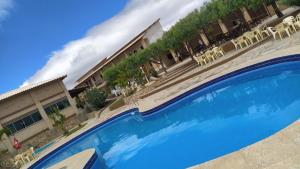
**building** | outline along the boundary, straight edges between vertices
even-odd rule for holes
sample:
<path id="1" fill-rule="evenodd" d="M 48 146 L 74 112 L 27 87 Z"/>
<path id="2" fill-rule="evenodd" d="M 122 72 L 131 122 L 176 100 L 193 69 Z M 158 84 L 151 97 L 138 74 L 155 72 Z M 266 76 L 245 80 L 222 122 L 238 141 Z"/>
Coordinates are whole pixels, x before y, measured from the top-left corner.
<path id="1" fill-rule="evenodd" d="M 5 135 L 0 143 L 0 149 L 7 149 L 11 152 L 13 152 L 12 142 L 13 138 L 15 138 L 22 143 L 29 140 L 34 140 L 36 136 L 42 133 L 53 129 L 53 122 L 49 115 L 53 112 L 53 108 L 57 108 L 66 118 L 70 118 L 78 113 L 75 103 L 72 99 L 62 80 L 67 76 L 63 76 L 58 78 L 53 79 L 43 82 L 17 89 L 7 93 L 0 95 L 0 128 L 6 128 L 10 131 L 10 135 L 8 136 Z"/>
<path id="2" fill-rule="evenodd" d="M 197 52 L 205 50 L 210 47 L 214 44 L 223 42 L 224 39 L 232 38 L 236 37 L 235 32 L 242 32 L 239 30 L 235 30 L 235 26 L 233 24 L 233 20 L 238 20 L 245 25 L 251 26 L 264 19 L 271 16 L 275 15 L 273 8 L 264 4 L 255 10 L 244 7 L 235 11 L 221 20 L 221 19 L 214 23 L 209 24 L 205 29 L 199 30 L 199 34 L 195 35 L 195 38 L 190 40 L 189 46 L 182 45 L 182 47 L 175 50 L 170 50 L 168 54 L 162 57 L 162 61 L 165 67 L 169 67 L 174 65 L 187 58 L 191 56 L 189 51 Z M 109 67 L 116 64 L 121 60 L 140 50 L 148 47 L 152 43 L 161 38 L 164 32 L 160 23 L 158 19 L 130 41 L 113 54 L 113 55 L 102 60 L 95 66 L 77 80 L 77 84 L 74 88 L 87 87 L 91 88 L 93 87 L 102 88 L 106 86 L 106 84 L 103 78 L 103 72 Z M 161 70 L 161 65 L 150 63 L 145 66 L 150 66 L 157 71 Z M 234 48 L 234 47 L 230 42 L 226 45 L 224 45 L 225 50 L 230 50 Z M 279 5 L 280 9 L 282 10 L 288 7 Z"/>
<path id="3" fill-rule="evenodd" d="M 100 88 L 105 86 L 105 84 L 103 78 L 103 72 L 108 68 L 113 65 L 118 63 L 119 62 L 123 59 L 140 50 L 146 48 L 151 44 L 155 42 L 162 37 L 164 32 L 160 23 L 160 20 L 156 20 L 155 22 L 150 25 L 136 36 L 117 51 L 112 55 L 102 60 L 95 66 L 77 80 L 77 84 L 75 88 L 86 86 L 91 87 L 96 87 Z M 167 55 L 162 57 L 163 64 L 167 67 L 174 65 L 176 63 L 175 60 L 177 58 L 173 58 L 172 55 Z M 157 70 L 158 70 L 162 67 L 160 65 L 152 63 L 148 63 L 150 64 L 146 66 L 150 66 Z"/>

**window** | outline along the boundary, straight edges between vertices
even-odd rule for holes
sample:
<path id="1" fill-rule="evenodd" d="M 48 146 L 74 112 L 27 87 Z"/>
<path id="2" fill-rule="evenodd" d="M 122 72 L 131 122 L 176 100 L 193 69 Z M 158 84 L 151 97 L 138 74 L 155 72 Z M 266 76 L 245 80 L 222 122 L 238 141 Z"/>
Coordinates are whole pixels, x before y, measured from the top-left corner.
<path id="1" fill-rule="evenodd" d="M 10 134 L 13 134 L 30 126 L 37 122 L 38 122 L 43 119 L 42 118 L 39 112 L 36 112 L 20 119 L 5 126 L 10 132 Z"/>
<path id="2" fill-rule="evenodd" d="M 48 106 L 44 108 L 46 113 L 49 115 L 53 113 L 55 109 L 62 110 L 70 106 L 70 105 L 69 101 L 65 98 L 66 99 L 61 100 L 51 104 L 51 105 Z"/>

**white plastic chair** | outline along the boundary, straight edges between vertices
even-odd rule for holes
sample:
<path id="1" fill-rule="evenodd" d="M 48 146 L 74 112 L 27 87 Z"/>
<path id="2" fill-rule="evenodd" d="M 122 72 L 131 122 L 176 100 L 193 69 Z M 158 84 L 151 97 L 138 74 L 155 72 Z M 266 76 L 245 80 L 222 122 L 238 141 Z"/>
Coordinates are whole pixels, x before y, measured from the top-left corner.
<path id="1" fill-rule="evenodd" d="M 267 27 L 267 29 L 272 35 L 275 41 L 276 40 L 277 40 L 276 36 L 277 34 L 280 38 L 281 39 L 282 39 L 281 35 L 279 33 L 276 29 L 277 28 L 271 27 Z"/>
<path id="2" fill-rule="evenodd" d="M 209 60 L 214 61 L 216 59 L 214 53 L 210 50 L 206 51 L 205 54 L 206 58 L 211 59 Z"/>
<path id="3" fill-rule="evenodd" d="M 225 55 L 223 49 L 220 47 L 215 47 L 212 49 L 212 53 L 213 51 L 214 53 L 217 57 L 219 56 L 220 57 Z"/>
<path id="4" fill-rule="evenodd" d="M 249 38 L 248 40 L 244 35 L 242 36 L 237 38 L 238 43 L 242 48 L 244 43 L 245 47 L 247 47 L 252 44 L 249 42 Z"/>
<path id="5" fill-rule="evenodd" d="M 253 45 L 254 41 L 253 41 L 254 39 L 257 43 L 258 42 L 260 41 L 260 37 L 259 36 L 256 32 L 252 31 L 251 32 L 247 32 L 244 34 L 247 38 L 247 40 L 248 38 Z"/>
<path id="6" fill-rule="evenodd" d="M 237 49 L 242 48 L 238 42 L 237 41 L 237 40 L 232 39 L 231 41 L 234 46 L 235 46 L 236 50 L 239 50 Z"/>
<path id="7" fill-rule="evenodd" d="M 288 35 L 290 37 L 291 37 L 289 25 L 285 24 L 286 23 L 282 23 L 275 26 L 275 27 L 279 34 L 282 40 L 282 33 L 284 33 Z"/>
<path id="8" fill-rule="evenodd" d="M 292 16 L 290 16 L 286 18 L 283 20 L 283 23 L 287 24 L 289 27 L 290 29 L 291 27 L 291 31 L 292 29 L 295 33 L 297 31 L 294 24 L 295 20 L 296 19 Z"/>
<path id="9" fill-rule="evenodd" d="M 256 29 L 262 39 L 265 37 L 267 37 L 271 35 L 269 31 L 267 30 L 267 26 L 266 25 L 262 25 L 262 26 L 257 29 Z"/>

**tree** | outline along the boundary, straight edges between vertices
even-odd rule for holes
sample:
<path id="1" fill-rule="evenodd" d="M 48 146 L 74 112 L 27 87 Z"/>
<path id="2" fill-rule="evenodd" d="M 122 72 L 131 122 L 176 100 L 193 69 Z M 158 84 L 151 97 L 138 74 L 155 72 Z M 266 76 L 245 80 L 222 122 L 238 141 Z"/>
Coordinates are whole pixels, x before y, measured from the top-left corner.
<path id="1" fill-rule="evenodd" d="M 5 133 L 6 134 L 8 135 L 9 134 L 9 130 L 7 128 L 4 128 L 0 129 L 0 141 Z"/>
<path id="2" fill-rule="evenodd" d="M 158 42 L 153 43 L 147 48 L 140 50 L 136 53 L 122 60 L 116 65 L 111 67 L 104 71 L 104 78 L 110 86 L 114 86 L 127 87 L 129 81 L 135 81 L 142 85 L 144 81 L 143 77 L 145 77 L 140 68 L 145 66 L 146 64 L 151 63 L 161 64 L 164 71 L 167 72 L 162 61 L 162 56 L 167 54 L 170 51 L 175 51 L 184 45 L 186 49 L 191 56 L 194 54 L 190 47 L 189 42 L 200 30 L 204 29 L 208 25 L 214 22 L 218 21 L 218 19 L 223 19 L 227 15 L 242 7 L 246 7 L 250 8 L 255 9 L 264 3 L 272 5 L 274 9 L 278 16 L 282 16 L 280 11 L 277 6 L 275 0 L 212 0 L 205 3 L 200 9 L 196 10 L 189 14 L 178 22 L 169 30 L 163 34 L 162 38 L 157 41 Z M 296 3 L 300 0 L 290 0 L 294 2 L 292 3 Z M 148 72 L 144 70 L 147 76 Z M 290 1 L 288 0 L 281 0 L 284 1 Z"/>
<path id="3" fill-rule="evenodd" d="M 91 105 L 97 110 L 98 110 L 104 107 L 106 102 L 107 94 L 99 89 L 95 88 L 90 90 L 86 93 L 86 101 Z"/>
<path id="4" fill-rule="evenodd" d="M 65 124 L 65 116 L 62 114 L 60 112 L 58 108 L 53 108 L 51 114 L 49 115 L 50 117 L 54 122 L 54 126 L 55 126 L 62 130 L 64 135 L 68 135 L 69 131 L 66 129 Z"/>
<path id="5" fill-rule="evenodd" d="M 300 6 L 300 0 L 281 0 L 282 3 L 290 6 Z"/>
<path id="6" fill-rule="evenodd" d="M 265 0 L 268 5 L 271 5 L 275 12 L 279 19 L 280 18 L 284 16 L 283 14 L 278 7 L 276 3 L 276 0 Z"/>

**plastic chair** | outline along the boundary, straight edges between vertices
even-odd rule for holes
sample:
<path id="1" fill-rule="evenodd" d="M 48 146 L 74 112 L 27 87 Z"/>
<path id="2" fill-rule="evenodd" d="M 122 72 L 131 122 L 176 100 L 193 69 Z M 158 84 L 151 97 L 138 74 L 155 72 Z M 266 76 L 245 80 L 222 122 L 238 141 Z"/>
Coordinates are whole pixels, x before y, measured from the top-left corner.
<path id="1" fill-rule="evenodd" d="M 234 46 L 235 46 L 236 50 L 239 50 L 237 49 L 242 48 L 238 42 L 237 40 L 232 39 L 231 41 Z"/>
<path id="2" fill-rule="evenodd" d="M 282 33 L 286 33 L 289 37 L 291 37 L 290 32 L 290 30 L 289 25 L 285 24 L 286 23 L 282 23 L 275 26 L 275 27 L 280 36 L 281 40 L 282 38 Z"/>
<path id="3" fill-rule="evenodd" d="M 212 49 L 212 53 L 213 51 L 216 56 L 220 56 L 220 57 L 225 55 L 223 49 L 220 47 L 215 47 Z"/>
<path id="4" fill-rule="evenodd" d="M 251 45 L 245 37 L 246 36 L 242 36 L 237 38 L 238 43 L 241 47 L 242 49 L 243 47 L 243 43 L 247 48 L 250 44 Z"/>
<path id="5" fill-rule="evenodd" d="M 266 34 L 267 36 L 266 37 L 270 36 L 271 35 L 269 31 L 268 30 L 266 25 L 262 25 L 264 26 L 260 27 L 260 32 L 262 39 L 264 36 L 262 35 Z"/>
<path id="6" fill-rule="evenodd" d="M 257 42 L 261 41 L 260 40 L 260 38 L 256 32 L 252 31 L 251 32 L 247 32 L 243 35 L 245 35 L 247 39 L 249 39 L 252 44 L 254 43 L 253 39 Z"/>
<path id="7" fill-rule="evenodd" d="M 287 24 L 289 27 L 290 29 L 291 27 L 291 31 L 292 29 L 295 33 L 297 31 L 294 24 L 295 18 L 292 16 L 290 16 L 286 18 L 283 20 L 283 23 Z"/>
<path id="8" fill-rule="evenodd" d="M 24 165 L 26 163 L 24 159 L 22 154 L 19 154 L 15 156 L 14 159 L 15 163 L 14 163 L 16 167 L 20 167 Z"/>
<path id="9" fill-rule="evenodd" d="M 207 58 L 212 60 L 210 61 L 214 61 L 216 59 L 214 53 L 211 51 L 209 50 L 205 52 L 206 59 Z"/>
<path id="10" fill-rule="evenodd" d="M 281 39 L 282 39 L 281 35 L 279 33 L 276 29 L 275 27 L 267 27 L 267 29 L 272 35 L 275 41 L 276 40 L 277 40 L 276 36 L 277 34 L 280 38 Z"/>

